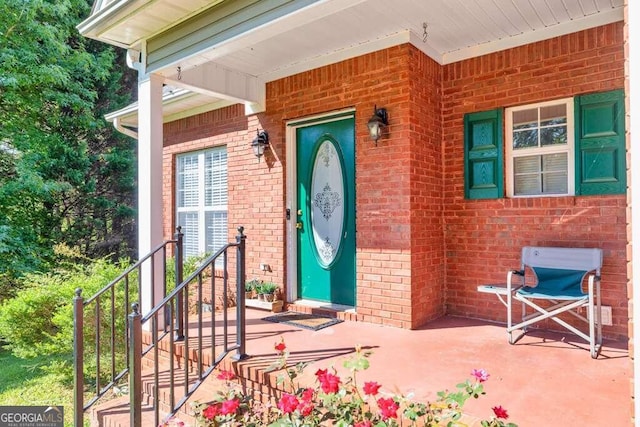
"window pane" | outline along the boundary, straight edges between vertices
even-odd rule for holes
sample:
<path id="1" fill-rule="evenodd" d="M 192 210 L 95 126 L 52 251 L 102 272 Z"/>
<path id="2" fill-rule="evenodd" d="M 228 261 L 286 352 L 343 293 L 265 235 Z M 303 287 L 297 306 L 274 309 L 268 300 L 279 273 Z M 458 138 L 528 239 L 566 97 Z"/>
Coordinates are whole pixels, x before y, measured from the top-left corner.
<path id="1" fill-rule="evenodd" d="M 227 206 L 227 155 L 225 149 L 216 149 L 205 153 L 205 206 L 210 207 Z"/>
<path id="2" fill-rule="evenodd" d="M 183 212 L 178 214 L 178 225 L 182 227 L 182 232 L 184 233 L 183 244 L 185 257 L 194 256 L 199 255 L 198 230 L 198 221 L 199 217 L 197 212 Z"/>
<path id="3" fill-rule="evenodd" d="M 552 172 L 550 173 L 543 173 L 543 194 L 567 194 L 568 190 L 567 183 L 567 172 Z"/>
<path id="4" fill-rule="evenodd" d="M 514 159 L 514 170 L 515 174 L 532 173 L 536 173 L 540 172 L 540 156 L 528 156 L 526 157 L 519 157 Z"/>
<path id="5" fill-rule="evenodd" d="M 567 131 L 566 126 L 554 126 L 556 127 L 542 128 L 541 131 L 541 146 L 545 146 L 563 144 L 567 144 Z"/>
<path id="6" fill-rule="evenodd" d="M 205 213 L 206 223 L 206 235 L 205 237 L 206 253 L 213 253 L 218 250 L 226 244 L 228 239 L 227 218 L 227 212 L 216 212 L 210 211 Z"/>
<path id="7" fill-rule="evenodd" d="M 513 113 L 513 130 L 523 129 L 534 128 L 538 126 L 538 108 L 523 110 L 517 111 Z"/>
<path id="8" fill-rule="evenodd" d="M 561 194 L 567 194 L 568 190 L 568 158 L 567 153 L 558 153 L 549 155 L 520 157 L 514 159 L 514 194 L 523 196 L 528 195 Z"/>
<path id="9" fill-rule="evenodd" d="M 562 104 L 554 105 L 540 108 L 540 126 L 548 126 L 567 123 L 566 110 L 566 104 Z"/>
<path id="10" fill-rule="evenodd" d="M 177 199 L 178 207 L 194 207 L 198 206 L 198 155 L 185 155 L 178 157 L 177 162 L 178 173 L 177 180 Z"/>
<path id="11" fill-rule="evenodd" d="M 536 195 L 541 193 L 540 174 L 528 174 L 526 175 L 519 175 L 514 177 L 515 195 Z"/>
<path id="12" fill-rule="evenodd" d="M 513 136 L 513 148 L 518 149 L 538 147 L 538 129 L 533 129 L 531 130 L 514 131 Z"/>
<path id="13" fill-rule="evenodd" d="M 542 168 L 543 171 L 567 171 L 567 153 L 556 153 L 556 154 L 543 155 Z"/>
<path id="14" fill-rule="evenodd" d="M 543 194 L 566 194 L 568 191 L 568 158 L 567 153 L 557 153 L 543 156 Z"/>

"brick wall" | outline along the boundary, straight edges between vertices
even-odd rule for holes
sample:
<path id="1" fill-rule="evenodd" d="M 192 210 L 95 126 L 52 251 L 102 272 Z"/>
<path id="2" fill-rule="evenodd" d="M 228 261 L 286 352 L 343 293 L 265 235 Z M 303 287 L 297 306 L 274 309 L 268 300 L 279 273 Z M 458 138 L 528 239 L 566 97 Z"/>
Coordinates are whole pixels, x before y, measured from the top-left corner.
<path id="1" fill-rule="evenodd" d="M 409 52 L 412 61 L 410 78 L 411 98 L 408 112 L 411 125 L 408 130 L 411 143 L 411 233 L 412 297 L 413 327 L 416 327 L 444 314 L 445 291 L 444 272 L 445 261 L 444 245 L 442 196 L 443 192 L 443 167 L 441 109 L 442 67 L 415 48 Z"/>
<path id="2" fill-rule="evenodd" d="M 410 55 L 414 49 L 407 44 L 359 57 L 279 80 L 267 85 L 267 109 L 274 122 L 282 123 L 286 120 L 351 107 L 355 108 L 356 156 L 357 297 L 357 316 L 365 321 L 409 328 L 416 326 L 419 316 L 412 305 L 413 279 L 411 244 L 413 222 L 411 210 L 414 175 L 411 171 L 415 160 L 411 124 L 411 70 L 414 63 Z M 374 105 L 387 108 L 390 124 L 388 131 L 376 146 L 369 138 L 365 124 L 373 112 Z"/>
<path id="3" fill-rule="evenodd" d="M 443 145 L 445 172 L 444 177 L 444 224 L 446 247 L 447 313 L 504 321 L 505 309 L 493 296 L 477 294 L 476 285 L 504 282 L 506 269 L 519 266 L 519 250 L 524 245 L 595 247 L 604 248 L 604 259 L 602 289 L 603 304 L 612 306 L 613 326 L 604 328 L 605 335 L 612 337 L 627 337 L 626 242 L 626 196 L 551 197 L 519 199 L 465 200 L 463 190 L 463 115 L 470 112 L 520 105 L 624 87 L 623 23 L 616 23 L 448 65 L 443 68 Z"/>
<path id="4" fill-rule="evenodd" d="M 464 113 L 513 106 L 623 87 L 622 23 L 610 25 L 444 66 L 440 66 L 408 43 L 267 83 L 267 113 L 245 117 L 242 106 L 234 106 L 166 124 L 164 170 L 164 200 L 165 236 L 171 235 L 174 219 L 175 154 L 225 144 L 229 155 L 229 240 L 235 235 L 235 226 L 244 224 L 248 238 L 247 276 L 286 284 L 286 148 L 285 139 L 286 121 L 348 108 L 355 109 L 356 138 L 357 310 L 359 320 L 413 329 L 445 313 L 504 321 L 504 309 L 493 296 L 477 294 L 476 285 L 504 281 L 506 269 L 517 266 L 520 248 L 525 245 L 599 246 L 605 249 L 603 302 L 613 307 L 614 326 L 605 328 L 607 336 L 626 336 L 627 324 L 625 196 L 563 197 L 472 201 L 463 199 L 463 117 Z M 390 127 L 377 146 L 369 139 L 365 125 L 376 104 L 389 110 Z M 269 131 L 271 146 L 260 163 L 256 160 L 249 145 L 257 128 Z M 272 272 L 260 272 L 259 263 L 270 263 Z"/>
<path id="5" fill-rule="evenodd" d="M 167 124 L 165 130 L 164 171 L 173 171 L 165 176 L 165 234 L 170 235 L 174 218 L 175 154 L 218 145 L 227 145 L 229 169 L 229 213 L 230 239 L 235 234 L 232 228 L 237 224 L 245 225 L 247 237 L 247 276 L 284 284 L 286 271 L 285 204 L 286 120 L 355 107 L 356 138 L 357 274 L 357 317 L 366 321 L 409 328 L 414 327 L 443 312 L 443 268 L 431 269 L 430 265 L 411 253 L 412 245 L 417 245 L 423 253 L 438 253 L 442 259 L 442 233 L 433 233 L 440 220 L 427 220 L 413 213 L 410 207 L 427 203 L 416 198 L 424 194 L 423 185 L 436 182 L 441 171 L 441 158 L 439 152 L 440 131 L 423 131 L 430 134 L 427 141 L 411 123 L 417 111 L 411 107 L 426 100 L 432 105 L 419 107 L 430 115 L 421 125 L 423 129 L 432 126 L 439 114 L 439 98 L 429 97 L 439 90 L 440 71 L 435 62 L 420 55 L 409 44 L 366 55 L 272 82 L 267 85 L 267 112 L 246 118 L 241 107 L 235 106 Z M 366 125 L 375 104 L 388 109 L 390 120 L 389 133 L 376 145 L 369 139 Z M 271 148 L 259 164 L 249 146 L 257 128 L 269 130 Z M 410 73 L 414 65 L 431 70 L 432 76 L 424 77 L 430 87 L 411 100 Z M 428 190 L 429 197 L 434 197 L 427 214 L 439 213 L 441 207 L 439 191 Z M 439 290 L 433 292 L 411 287 L 414 279 L 428 281 Z M 420 239 L 412 244 L 412 221 L 419 224 Z M 261 262 L 270 264 L 273 271 L 266 274 L 258 269 Z M 423 168 L 429 176 L 425 179 L 417 178 L 414 168 Z M 412 292 L 421 293 L 412 305 Z M 421 266 L 412 272 L 412 261 Z M 439 306 L 426 308 L 428 303 Z M 411 152 L 417 146 L 420 152 Z"/>

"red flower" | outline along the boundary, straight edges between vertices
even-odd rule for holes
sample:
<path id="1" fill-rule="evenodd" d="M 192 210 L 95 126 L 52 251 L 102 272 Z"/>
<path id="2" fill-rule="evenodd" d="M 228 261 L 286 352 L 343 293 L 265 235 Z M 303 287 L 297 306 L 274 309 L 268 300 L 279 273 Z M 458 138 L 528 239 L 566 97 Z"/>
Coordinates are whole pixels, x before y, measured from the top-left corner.
<path id="1" fill-rule="evenodd" d="M 221 407 L 220 414 L 225 415 L 234 414 L 237 410 L 239 406 L 239 402 L 240 403 L 238 399 L 233 399 L 222 402 Z"/>
<path id="2" fill-rule="evenodd" d="M 278 401 L 277 406 L 284 414 L 288 414 L 294 412 L 298 407 L 300 403 L 296 396 L 288 393 L 283 393 L 281 399 Z"/>
<path id="3" fill-rule="evenodd" d="M 327 370 L 325 369 L 318 369 L 315 374 L 318 380 L 321 381 L 322 381 L 322 378 L 327 375 Z"/>
<path id="4" fill-rule="evenodd" d="M 339 385 L 341 381 L 339 377 L 330 373 L 325 373 L 322 377 L 318 377 L 319 382 L 320 382 L 323 393 L 337 393 L 339 389 Z"/>
<path id="5" fill-rule="evenodd" d="M 314 394 L 314 390 L 310 388 L 306 388 L 301 394 L 301 397 L 303 402 L 310 402 L 313 400 Z"/>
<path id="6" fill-rule="evenodd" d="M 310 401 L 302 401 L 298 407 L 299 412 L 300 411 L 301 415 L 306 417 L 306 416 L 310 415 L 314 408 L 314 404 Z"/>
<path id="7" fill-rule="evenodd" d="M 361 421 L 355 424 L 354 427 L 371 427 L 373 426 L 371 422 L 372 421 L 366 420 L 362 421 Z"/>
<path id="8" fill-rule="evenodd" d="M 217 375 L 216 378 L 220 380 L 224 380 L 227 381 L 235 379 L 235 375 L 232 371 L 221 369 Z"/>
<path id="9" fill-rule="evenodd" d="M 213 420 L 220 412 L 220 410 L 219 405 L 215 404 L 217 405 L 210 405 L 202 411 L 202 415 L 208 420 Z"/>
<path id="10" fill-rule="evenodd" d="M 377 403 L 379 408 L 382 416 L 384 420 L 391 418 L 397 418 L 397 411 L 399 407 L 398 403 L 391 398 L 378 398 Z"/>
<path id="11" fill-rule="evenodd" d="M 274 348 L 277 352 L 281 353 L 285 351 L 286 347 L 286 346 L 284 342 L 285 341 L 281 341 L 281 342 L 275 345 Z"/>
<path id="12" fill-rule="evenodd" d="M 365 382 L 363 388 L 364 393 L 367 395 L 371 395 L 375 396 L 378 392 L 381 386 L 381 385 L 376 382 Z"/>
<path id="13" fill-rule="evenodd" d="M 472 376 L 476 378 L 479 382 L 483 382 L 487 380 L 489 376 L 489 375 L 485 369 L 473 369 L 471 373 Z"/>
<path id="14" fill-rule="evenodd" d="M 496 406 L 498 407 L 493 407 L 492 409 L 497 418 L 507 419 L 508 417 L 507 410 L 500 406 Z"/>

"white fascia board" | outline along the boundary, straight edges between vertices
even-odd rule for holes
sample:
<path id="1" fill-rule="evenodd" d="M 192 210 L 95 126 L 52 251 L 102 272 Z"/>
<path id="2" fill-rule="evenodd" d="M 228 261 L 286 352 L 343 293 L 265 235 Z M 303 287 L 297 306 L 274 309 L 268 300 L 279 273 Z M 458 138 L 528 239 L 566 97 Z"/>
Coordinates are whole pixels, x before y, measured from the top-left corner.
<path id="1" fill-rule="evenodd" d="M 598 13 L 566 23 L 550 26 L 543 29 L 533 31 L 497 40 L 442 54 L 442 64 L 448 64 L 516 47 L 521 46 L 548 39 L 620 21 L 624 20 L 624 13 L 622 7 Z"/>

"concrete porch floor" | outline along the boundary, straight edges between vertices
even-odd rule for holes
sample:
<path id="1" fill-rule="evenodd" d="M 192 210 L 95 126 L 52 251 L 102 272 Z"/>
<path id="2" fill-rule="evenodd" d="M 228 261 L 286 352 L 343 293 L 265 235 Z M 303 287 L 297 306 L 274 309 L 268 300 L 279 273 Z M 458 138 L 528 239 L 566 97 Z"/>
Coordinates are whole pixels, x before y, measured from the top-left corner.
<path id="1" fill-rule="evenodd" d="M 418 330 L 406 330 L 358 322 L 347 321 L 318 331 L 314 331 L 260 320 L 272 313 L 247 308 L 247 352 L 251 357 L 234 368 L 244 375 L 254 376 L 275 360 L 274 345 L 283 338 L 290 353 L 290 366 L 302 360 L 310 363 L 301 382 L 314 381 L 313 373 L 319 368 L 335 367 L 343 377 L 348 376 L 341 363 L 353 352 L 355 344 L 372 350 L 371 367 L 357 378 L 360 385 L 367 381 L 376 381 L 382 385 L 382 391 L 394 393 L 413 393 L 418 400 L 434 399 L 437 391 L 449 389 L 468 378 L 472 368 L 484 368 L 491 374 L 485 385 L 486 395 L 475 401 L 469 400 L 464 410 L 474 417 L 489 418 L 493 406 L 500 405 L 507 409 L 510 419 L 521 427 L 536 426 L 631 426 L 630 376 L 632 368 L 626 342 L 606 341 L 598 360 L 591 359 L 587 344 L 569 333 L 534 331 L 514 345 L 508 344 L 504 326 L 465 318 L 445 316 Z"/>

